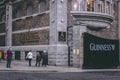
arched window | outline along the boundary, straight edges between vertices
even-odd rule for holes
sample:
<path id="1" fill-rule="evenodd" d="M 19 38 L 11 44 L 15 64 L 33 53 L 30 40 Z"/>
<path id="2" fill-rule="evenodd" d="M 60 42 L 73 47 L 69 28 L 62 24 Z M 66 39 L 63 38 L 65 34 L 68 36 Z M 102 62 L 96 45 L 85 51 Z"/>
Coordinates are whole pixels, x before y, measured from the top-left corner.
<path id="1" fill-rule="evenodd" d="M 43 12 L 46 11 L 46 1 L 44 0 L 39 0 L 39 12 Z"/>
<path id="2" fill-rule="evenodd" d="M 110 14 L 110 7 L 111 5 L 109 1 L 107 1 L 106 4 L 106 13 L 109 14 Z"/>
<path id="3" fill-rule="evenodd" d="M 73 4 L 73 10 L 76 11 L 84 11 L 85 9 L 85 0 L 73 0 L 72 6 Z"/>
<path id="4" fill-rule="evenodd" d="M 95 5 L 95 1 L 93 0 L 87 0 L 87 11 L 94 11 Z"/>
<path id="5" fill-rule="evenodd" d="M 27 8 L 27 15 L 29 15 L 33 14 L 33 5 L 28 5 Z"/>
<path id="6" fill-rule="evenodd" d="M 104 0 L 100 0 L 98 4 L 98 12 L 100 12 L 104 13 L 105 11 L 105 1 Z"/>

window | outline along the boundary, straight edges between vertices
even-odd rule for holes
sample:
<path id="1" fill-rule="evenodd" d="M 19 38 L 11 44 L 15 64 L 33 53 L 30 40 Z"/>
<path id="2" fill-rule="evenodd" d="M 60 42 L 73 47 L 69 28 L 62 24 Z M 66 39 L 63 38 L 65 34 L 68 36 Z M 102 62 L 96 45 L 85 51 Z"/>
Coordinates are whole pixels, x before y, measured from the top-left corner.
<path id="1" fill-rule="evenodd" d="M 85 9 L 85 0 L 74 0 L 73 3 L 73 10 L 76 11 L 84 11 Z"/>
<path id="2" fill-rule="evenodd" d="M 40 0 L 39 3 L 39 12 L 44 12 L 46 9 L 46 1 L 44 0 Z"/>
<path id="3" fill-rule="evenodd" d="M 111 10 L 112 12 L 112 6 L 111 8 L 112 4 L 112 1 L 114 0 L 72 0 L 72 10 L 75 11 L 84 11 L 97 12 L 101 13 L 112 14 Z"/>
<path id="4" fill-rule="evenodd" d="M 94 0 L 87 0 L 87 11 L 94 11 L 94 7 L 95 3 Z"/>
<path id="5" fill-rule="evenodd" d="M 110 2 L 107 1 L 106 4 L 106 13 L 109 14 L 110 14 Z"/>
<path id="6" fill-rule="evenodd" d="M 0 17 L 0 22 L 4 22 L 5 20 L 5 14 L 3 12 Z"/>
<path id="7" fill-rule="evenodd" d="M 104 0 L 100 0 L 98 4 L 98 12 L 100 12 L 104 13 L 105 11 L 105 4 Z"/>
<path id="8" fill-rule="evenodd" d="M 33 6 L 32 5 L 28 5 L 27 8 L 27 15 L 29 15 L 33 14 Z"/>
<path id="9" fill-rule="evenodd" d="M 22 15 L 22 11 L 20 7 L 18 10 L 17 8 L 16 14 L 16 18 L 23 16 Z"/>

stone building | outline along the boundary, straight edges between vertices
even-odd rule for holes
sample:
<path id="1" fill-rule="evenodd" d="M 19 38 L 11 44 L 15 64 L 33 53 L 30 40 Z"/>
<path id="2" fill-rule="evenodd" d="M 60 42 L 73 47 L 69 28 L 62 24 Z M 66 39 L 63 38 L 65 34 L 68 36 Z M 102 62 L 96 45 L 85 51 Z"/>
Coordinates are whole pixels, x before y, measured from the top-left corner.
<path id="1" fill-rule="evenodd" d="M 119 23 L 120 25 L 119 18 L 119 13 L 120 1 L 118 0 L 1 0 L 0 3 L 0 49 L 4 52 L 9 48 L 7 47 L 12 47 L 12 48 L 14 52 L 14 59 L 24 60 L 26 55 L 29 50 L 33 50 L 34 56 L 36 56 L 36 51 L 40 51 L 47 50 L 48 52 L 48 61 L 49 65 L 64 66 L 73 66 L 83 68 L 108 68 L 115 67 L 119 66 L 119 37 L 120 39 L 119 32 Z M 111 61 L 113 61 L 113 64 L 110 64 Z"/>

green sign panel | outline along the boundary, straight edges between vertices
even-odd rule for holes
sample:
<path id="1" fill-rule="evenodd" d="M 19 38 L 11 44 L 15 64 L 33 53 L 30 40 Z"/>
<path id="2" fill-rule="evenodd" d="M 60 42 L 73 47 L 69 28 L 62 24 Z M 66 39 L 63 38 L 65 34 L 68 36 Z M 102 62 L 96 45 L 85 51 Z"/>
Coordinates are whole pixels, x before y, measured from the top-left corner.
<path id="1" fill-rule="evenodd" d="M 104 38 L 97 37 L 87 33 L 84 33 L 84 68 L 110 68 L 117 67 L 119 63 L 119 41 L 117 40 L 104 39 Z"/>

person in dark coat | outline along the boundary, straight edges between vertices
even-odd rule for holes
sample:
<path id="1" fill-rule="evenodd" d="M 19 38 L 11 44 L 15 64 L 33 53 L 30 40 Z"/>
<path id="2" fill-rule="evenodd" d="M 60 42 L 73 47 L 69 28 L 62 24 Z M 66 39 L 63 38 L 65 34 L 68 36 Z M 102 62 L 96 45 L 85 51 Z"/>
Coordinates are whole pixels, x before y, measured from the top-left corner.
<path id="1" fill-rule="evenodd" d="M 38 66 L 39 68 L 41 60 L 42 56 L 40 52 L 39 54 L 39 51 L 37 51 L 36 62 L 35 66 L 37 67 Z"/>
<path id="2" fill-rule="evenodd" d="M 7 62 L 6 66 L 7 68 L 11 68 L 12 55 L 12 48 L 9 48 L 7 51 Z"/>
<path id="3" fill-rule="evenodd" d="M 44 50 L 42 56 L 43 59 L 42 66 L 45 66 L 46 67 L 48 60 L 48 54 L 46 50 Z"/>

